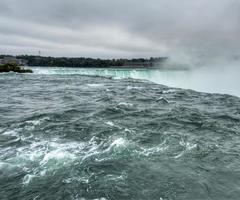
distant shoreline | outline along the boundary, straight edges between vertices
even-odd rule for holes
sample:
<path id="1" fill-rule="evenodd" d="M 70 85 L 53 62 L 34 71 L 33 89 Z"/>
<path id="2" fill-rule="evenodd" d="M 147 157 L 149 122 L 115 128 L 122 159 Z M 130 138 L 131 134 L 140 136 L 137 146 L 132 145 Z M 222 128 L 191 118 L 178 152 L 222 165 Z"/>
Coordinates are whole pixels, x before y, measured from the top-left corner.
<path id="1" fill-rule="evenodd" d="M 4 55 L 0 55 L 0 59 L 4 62 L 4 60 L 18 62 L 23 62 L 24 60 L 24 64 L 29 66 L 54 67 L 63 67 L 84 68 L 95 68 L 96 66 L 99 68 L 151 68 L 159 66 L 163 64 L 168 58 L 166 57 L 160 57 L 154 58 L 152 57 L 148 59 L 144 58 L 122 59 L 100 59 L 80 57 L 79 58 L 57 57 L 45 57 L 39 56 L 23 55 L 15 56 Z"/>

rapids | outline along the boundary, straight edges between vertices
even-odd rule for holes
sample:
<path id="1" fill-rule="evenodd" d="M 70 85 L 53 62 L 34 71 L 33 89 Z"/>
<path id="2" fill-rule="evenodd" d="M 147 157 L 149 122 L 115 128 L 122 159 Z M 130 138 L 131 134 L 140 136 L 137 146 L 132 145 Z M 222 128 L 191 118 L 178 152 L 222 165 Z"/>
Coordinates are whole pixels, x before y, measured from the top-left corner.
<path id="1" fill-rule="evenodd" d="M 31 74 L 0 74 L 0 200 L 50 200 L 54 199 L 75 200 L 105 200 L 120 199 L 180 200 L 207 199 L 212 200 L 239 199 L 240 193 L 240 98 L 230 95 L 203 93 L 190 90 L 169 87 L 144 80 L 134 79 L 114 79 L 107 77 L 83 75 L 75 73 Z"/>

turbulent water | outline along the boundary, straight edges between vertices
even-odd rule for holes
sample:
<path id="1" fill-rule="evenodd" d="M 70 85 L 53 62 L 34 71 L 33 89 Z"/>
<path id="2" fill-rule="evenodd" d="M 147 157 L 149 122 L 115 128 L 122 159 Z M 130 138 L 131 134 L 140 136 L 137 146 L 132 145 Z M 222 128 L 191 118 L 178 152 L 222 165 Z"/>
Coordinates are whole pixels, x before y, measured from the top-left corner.
<path id="1" fill-rule="evenodd" d="M 203 92 L 214 93 L 229 94 L 234 95 L 240 97 L 240 91 L 239 87 L 240 83 L 239 76 L 240 72 L 239 63 L 233 64 L 228 63 L 228 65 L 221 66 L 210 66 L 195 68 L 187 70 L 172 70 L 153 68 L 143 69 L 145 68 L 138 68 L 134 69 L 128 68 L 79 68 L 41 67 L 34 67 L 33 69 L 35 73 L 42 74 L 63 74 L 68 75 L 72 74 L 89 75 L 94 75 L 111 77 L 118 78 L 127 78 L 142 79 L 151 81 L 156 83 L 180 88 L 191 89 Z"/>
<path id="2" fill-rule="evenodd" d="M 105 200 L 119 200 L 124 199 L 141 200 L 213 200 L 240 199 L 240 98 L 228 95 L 201 93 L 190 90 L 178 89 L 136 79 L 114 79 L 95 76 L 85 76 L 74 73 L 70 74 L 10 74 L 0 74 L 0 200 L 7 200 Z"/>

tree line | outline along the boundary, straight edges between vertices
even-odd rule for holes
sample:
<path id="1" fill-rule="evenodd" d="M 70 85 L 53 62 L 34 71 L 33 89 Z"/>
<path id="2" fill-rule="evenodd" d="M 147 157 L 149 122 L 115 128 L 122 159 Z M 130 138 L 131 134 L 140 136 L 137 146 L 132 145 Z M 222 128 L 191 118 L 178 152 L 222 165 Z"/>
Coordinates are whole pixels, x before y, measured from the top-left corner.
<path id="1" fill-rule="evenodd" d="M 26 60 L 29 66 L 47 66 L 68 67 L 103 67 L 101 68 L 108 67 L 115 67 L 130 66 L 135 64 L 133 63 L 138 63 L 151 66 L 153 63 L 158 62 L 162 62 L 167 59 L 164 57 L 145 59 L 146 58 L 128 59 L 100 59 L 79 57 L 79 58 L 58 57 L 44 57 L 40 56 L 24 55 L 19 55 L 21 56 L 16 56 L 16 58 Z M 8 55 L 0 55 L 0 59 L 5 57 Z"/>

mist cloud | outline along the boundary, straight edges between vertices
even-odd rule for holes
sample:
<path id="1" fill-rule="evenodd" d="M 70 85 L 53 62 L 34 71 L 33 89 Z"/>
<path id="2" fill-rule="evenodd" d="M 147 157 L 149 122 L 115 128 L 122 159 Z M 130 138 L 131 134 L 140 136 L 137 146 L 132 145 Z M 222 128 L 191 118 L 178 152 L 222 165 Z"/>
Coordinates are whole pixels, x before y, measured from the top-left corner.
<path id="1" fill-rule="evenodd" d="M 79 56 L 102 57 L 137 57 L 160 56 L 169 56 L 174 53 L 179 52 L 187 52 L 191 54 L 206 56 L 239 55 L 240 40 L 238 38 L 240 34 L 240 2 L 236 0 L 203 0 L 199 1 L 185 0 L 180 1 L 174 0 L 150 0 L 146 1 L 132 0 L 123 0 L 119 1 L 105 0 L 43 0 L 39 1 L 25 0 L 1 0 L 0 5 L 0 50 L 1 54 L 5 54 L 9 53 L 14 54 L 36 54 L 40 49 L 45 55 L 62 56 Z"/>

